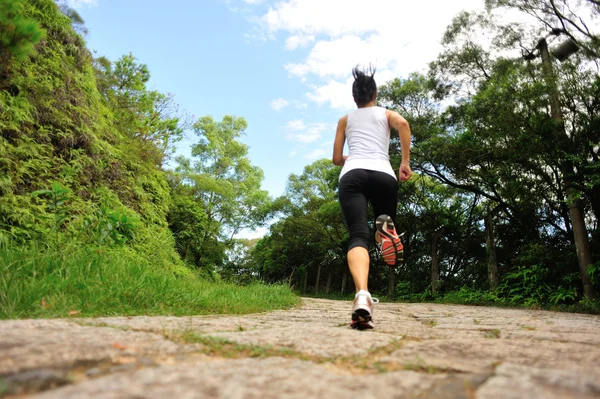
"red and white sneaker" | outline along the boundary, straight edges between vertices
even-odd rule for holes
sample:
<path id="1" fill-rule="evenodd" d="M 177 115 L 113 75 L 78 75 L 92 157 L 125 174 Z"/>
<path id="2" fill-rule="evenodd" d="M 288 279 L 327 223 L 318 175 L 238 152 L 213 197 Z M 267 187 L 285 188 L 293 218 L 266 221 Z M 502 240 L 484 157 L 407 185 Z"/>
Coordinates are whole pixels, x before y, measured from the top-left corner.
<path id="1" fill-rule="evenodd" d="M 353 305 L 352 317 L 352 321 L 350 325 L 353 329 L 361 330 L 374 328 L 374 324 L 372 320 L 373 308 L 373 304 L 380 301 L 376 298 L 372 298 L 369 292 L 362 290 L 356 294 Z"/>
<path id="2" fill-rule="evenodd" d="M 396 232 L 393 221 L 390 216 L 383 214 L 376 218 L 376 228 L 381 238 L 381 242 L 378 244 L 382 254 L 385 263 L 390 267 L 396 267 L 398 263 L 403 261 L 404 251 L 403 245 L 400 238 Z"/>

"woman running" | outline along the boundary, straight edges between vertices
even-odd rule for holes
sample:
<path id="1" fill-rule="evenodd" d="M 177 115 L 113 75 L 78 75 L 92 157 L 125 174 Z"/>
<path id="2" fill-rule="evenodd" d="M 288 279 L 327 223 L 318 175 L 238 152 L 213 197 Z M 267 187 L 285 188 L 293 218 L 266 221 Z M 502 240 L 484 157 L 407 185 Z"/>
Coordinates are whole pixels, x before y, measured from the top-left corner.
<path id="1" fill-rule="evenodd" d="M 396 112 L 376 106 L 377 88 L 374 78 L 375 69 L 359 70 L 357 66 L 353 70 L 354 82 L 352 88 L 352 95 L 358 108 L 342 118 L 338 122 L 333 152 L 333 163 L 338 166 L 343 166 L 339 179 L 339 199 L 349 232 L 350 238 L 347 255 L 348 263 L 357 291 L 353 306 L 351 327 L 357 329 L 372 329 L 374 325 L 372 320 L 373 304 L 379 301 L 371 296 L 368 289 L 368 281 L 370 261 L 368 247 L 370 237 L 367 212 L 368 203 L 370 200 L 375 216 L 377 214 L 375 239 L 381 249 L 385 263 L 394 268 L 403 257 L 403 245 L 395 230 L 395 221 L 397 209 L 398 182 L 389 160 L 390 127 L 398 130 L 401 144 L 402 160 L 398 176 L 401 181 L 407 181 L 413 174 L 409 165 L 411 132 L 408 122 Z M 343 155 L 344 144 L 347 139 L 349 155 Z"/>

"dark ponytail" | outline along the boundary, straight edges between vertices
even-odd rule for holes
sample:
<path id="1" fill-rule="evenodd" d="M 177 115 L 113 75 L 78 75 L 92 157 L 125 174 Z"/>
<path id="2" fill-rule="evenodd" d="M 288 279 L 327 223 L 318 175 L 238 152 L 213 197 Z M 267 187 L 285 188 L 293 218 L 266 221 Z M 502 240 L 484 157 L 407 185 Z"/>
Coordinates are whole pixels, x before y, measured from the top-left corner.
<path id="1" fill-rule="evenodd" d="M 352 71 L 354 79 L 355 79 L 352 86 L 352 93 L 354 100 L 358 107 L 362 107 L 372 101 L 377 91 L 377 87 L 374 78 L 375 70 L 376 69 L 370 66 L 365 70 L 361 70 L 357 65 Z"/>

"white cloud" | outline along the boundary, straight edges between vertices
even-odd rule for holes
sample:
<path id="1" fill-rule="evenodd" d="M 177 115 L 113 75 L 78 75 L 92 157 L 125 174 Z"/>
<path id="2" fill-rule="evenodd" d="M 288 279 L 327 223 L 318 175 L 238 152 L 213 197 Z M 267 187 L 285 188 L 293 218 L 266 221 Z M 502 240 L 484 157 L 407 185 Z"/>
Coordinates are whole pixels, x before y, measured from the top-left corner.
<path id="1" fill-rule="evenodd" d="M 284 31 L 294 35 L 301 34 L 322 34 L 333 38 L 349 34 L 361 35 L 366 33 L 383 32 L 394 34 L 396 39 L 421 36 L 432 37 L 437 41 L 453 16 L 463 9 L 483 8 L 483 0 L 465 0 L 452 2 L 441 0 L 433 2 L 416 2 L 409 0 L 370 0 L 367 5 L 364 0 L 284 0 L 279 2 L 261 17 L 262 28 L 272 33 Z M 435 12 L 432 12 L 432 3 L 435 3 Z"/>
<path id="2" fill-rule="evenodd" d="M 306 47 L 315 40 L 315 35 L 295 35 L 287 38 L 285 44 L 286 50 L 292 51 L 299 47 Z"/>
<path id="3" fill-rule="evenodd" d="M 294 157 L 295 156 L 297 152 L 296 150 L 292 150 L 288 156 L 290 158 Z"/>
<path id="4" fill-rule="evenodd" d="M 321 148 L 315 149 L 304 157 L 307 159 L 311 159 L 312 160 L 321 158 L 326 155 L 326 151 L 324 149 Z"/>
<path id="5" fill-rule="evenodd" d="M 289 105 L 289 102 L 286 100 L 282 98 L 278 98 L 270 102 L 270 104 L 269 104 L 275 111 L 280 112 L 281 110 Z"/>
<path id="6" fill-rule="evenodd" d="M 334 132 L 335 126 L 327 123 L 314 123 L 306 124 L 301 120 L 291 120 L 285 127 L 287 131 L 286 138 L 291 141 L 305 144 L 314 142 L 322 138 L 324 132 Z"/>
<path id="7" fill-rule="evenodd" d="M 310 74 L 316 75 L 320 78 L 332 77 L 337 78 L 343 78 L 349 76 L 352 68 L 358 64 L 366 65 L 370 63 L 379 68 L 387 68 L 394 60 L 397 55 L 389 51 L 391 44 L 395 47 L 401 47 L 399 43 L 395 40 L 378 35 L 371 35 L 365 38 L 354 35 L 348 35 L 334 39 L 318 41 L 313 47 L 306 59 L 299 63 L 287 63 L 284 68 L 292 75 L 303 77 Z"/>
<path id="8" fill-rule="evenodd" d="M 349 110 L 356 106 L 355 105 L 351 93 L 352 81 L 352 77 L 343 83 L 333 80 L 329 80 L 326 84 L 318 86 L 314 85 L 311 92 L 307 93 L 308 98 L 319 105 L 328 104 L 334 109 Z"/>
<path id="9" fill-rule="evenodd" d="M 410 72 L 424 70 L 429 62 L 433 60 L 441 50 L 440 41 L 444 31 L 454 16 L 462 10 L 482 10 L 485 3 L 481 0 L 415 2 L 407 0 L 372 0 L 367 4 L 362 0 L 281 0 L 270 6 L 267 12 L 259 18 L 256 26 L 264 38 L 274 40 L 283 34 L 286 49 L 293 51 L 302 46 L 311 46 L 307 56 L 299 61 L 289 62 L 284 66 L 292 77 L 297 77 L 312 89 L 307 95 L 310 100 L 320 105 L 325 104 L 338 109 L 348 109 L 354 107 L 348 83 L 352 68 L 358 64 L 364 66 L 371 64 L 377 67 L 376 79 L 380 85 L 395 77 L 406 77 Z"/>
<path id="10" fill-rule="evenodd" d="M 304 110 L 308 108 L 308 104 L 303 102 L 295 101 L 294 104 L 294 108 L 300 110 Z"/>
<path id="11" fill-rule="evenodd" d="M 376 5 L 382 1 L 372 0 L 367 7 L 362 0 L 288 0 L 279 2 L 275 7 L 271 7 L 267 13 L 262 17 L 263 27 L 272 32 L 282 30 L 312 34 L 323 33 L 333 36 L 341 34 L 348 31 L 363 32 L 370 30 L 387 13 L 381 13 L 382 8 Z"/>
<path id="12" fill-rule="evenodd" d="M 306 125 L 304 124 L 302 120 L 292 120 L 287 123 L 286 128 L 290 130 L 294 130 L 297 131 L 306 129 Z"/>

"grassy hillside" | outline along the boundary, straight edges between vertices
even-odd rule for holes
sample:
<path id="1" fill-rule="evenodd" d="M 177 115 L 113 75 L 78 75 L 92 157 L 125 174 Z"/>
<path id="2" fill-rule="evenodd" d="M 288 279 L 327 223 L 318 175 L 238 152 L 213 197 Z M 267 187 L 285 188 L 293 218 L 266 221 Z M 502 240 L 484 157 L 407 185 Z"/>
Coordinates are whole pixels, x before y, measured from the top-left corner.
<path id="1" fill-rule="evenodd" d="M 238 288 L 206 282 L 180 259 L 166 219 L 173 199 L 166 173 L 161 167 L 165 144 L 156 138 L 177 130 L 177 120 L 157 117 L 155 106 L 162 97 L 145 89 L 148 74 L 144 66 L 124 63 L 114 67 L 105 59 L 93 59 L 81 36 L 74 31 L 73 24 L 81 23 L 70 12 L 71 18 L 51 0 L 0 0 L 0 200 L 0 317 L 65 316 L 72 310 L 87 315 L 109 314 L 239 312 L 258 311 L 273 300 L 241 301 L 251 305 L 238 307 L 235 303 L 237 294 L 253 296 L 280 296 L 285 289 L 276 286 L 257 295 L 253 288 Z M 284 300 L 272 306 L 290 306 L 295 300 L 288 290 Z"/>

